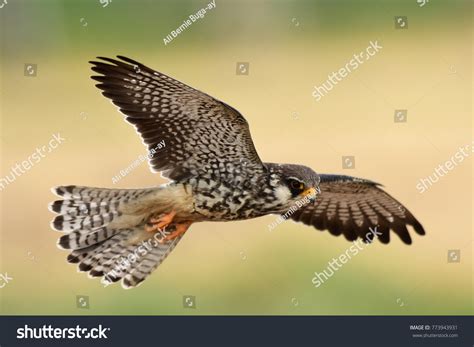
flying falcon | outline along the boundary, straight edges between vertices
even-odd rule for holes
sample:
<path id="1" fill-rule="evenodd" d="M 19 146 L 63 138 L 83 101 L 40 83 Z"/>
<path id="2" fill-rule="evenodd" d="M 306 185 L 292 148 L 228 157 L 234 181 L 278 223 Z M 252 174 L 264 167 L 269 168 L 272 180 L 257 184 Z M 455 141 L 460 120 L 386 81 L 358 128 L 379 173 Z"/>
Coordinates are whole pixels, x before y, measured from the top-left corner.
<path id="1" fill-rule="evenodd" d="M 69 263 L 78 263 L 79 270 L 87 272 L 93 277 L 103 277 L 102 281 L 107 284 L 121 280 L 124 288 L 136 287 L 164 260 L 191 225 L 196 222 L 245 220 L 271 214 L 282 215 L 337 236 L 342 234 L 349 241 L 359 238 L 371 243 L 376 228 L 377 238 L 383 243 L 390 242 L 390 229 L 407 245 L 412 242 L 407 226 L 411 226 L 420 236 L 425 234 L 423 227 L 405 207 L 380 188 L 379 184 L 369 180 L 340 175 L 318 174 L 310 168 L 300 165 L 267 163 L 261 161 L 252 141 L 247 121 L 238 111 L 225 103 L 129 58 L 118 55 L 118 59 L 104 58 L 91 62 L 98 88 L 120 109 L 128 122 L 134 125 L 148 149 L 151 169 L 170 180 L 168 184 L 144 189 L 110 189 L 75 186 L 59 186 L 52 190 L 63 199 L 50 203 L 50 210 L 58 214 L 52 222 L 52 228 L 66 233 L 57 241 L 60 248 L 72 250 L 67 259 Z"/>

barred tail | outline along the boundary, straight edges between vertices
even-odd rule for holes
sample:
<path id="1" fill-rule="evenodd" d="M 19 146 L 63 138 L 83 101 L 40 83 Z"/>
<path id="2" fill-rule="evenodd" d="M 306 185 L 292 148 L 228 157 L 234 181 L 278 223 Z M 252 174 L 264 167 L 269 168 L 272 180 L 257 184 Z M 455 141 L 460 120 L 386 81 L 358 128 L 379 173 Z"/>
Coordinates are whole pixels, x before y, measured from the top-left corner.
<path id="1" fill-rule="evenodd" d="M 77 263 L 79 270 L 87 272 L 93 277 L 104 277 L 102 281 L 106 284 L 122 279 L 122 286 L 126 288 L 135 287 L 145 279 L 166 257 L 174 247 L 180 238 L 164 244 L 158 243 L 154 237 L 144 230 L 145 221 L 148 216 L 144 211 L 131 209 L 130 206 L 135 204 L 140 200 L 152 197 L 159 192 L 160 188 L 140 189 L 107 189 L 72 186 L 61 186 L 53 189 L 54 193 L 64 199 L 52 202 L 49 206 L 50 210 L 58 214 L 51 224 L 52 228 L 67 233 L 59 238 L 58 243 L 59 248 L 72 250 L 66 260 L 71 263 Z"/>
<path id="2" fill-rule="evenodd" d="M 91 230 L 108 225 L 122 215 L 122 211 L 128 202 L 139 199 L 156 191 L 156 188 L 152 189 L 110 189 L 94 188 L 74 186 L 61 186 L 53 188 L 53 192 L 64 199 L 56 201 L 50 204 L 50 210 L 59 214 L 53 221 L 51 225 L 53 229 L 66 232 Z"/>

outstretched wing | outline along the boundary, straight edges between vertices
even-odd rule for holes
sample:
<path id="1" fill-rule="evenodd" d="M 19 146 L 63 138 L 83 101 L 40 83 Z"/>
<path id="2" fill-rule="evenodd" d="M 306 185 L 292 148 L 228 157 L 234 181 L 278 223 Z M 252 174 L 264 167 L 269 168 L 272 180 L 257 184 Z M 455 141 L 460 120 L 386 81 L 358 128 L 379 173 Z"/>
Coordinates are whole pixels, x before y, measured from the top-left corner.
<path id="1" fill-rule="evenodd" d="M 411 225 L 420 236 L 425 234 L 423 227 L 409 211 L 400 203 L 383 190 L 379 188 L 379 184 L 371 181 L 347 176 L 321 174 L 320 188 L 321 192 L 317 197 L 315 203 L 307 205 L 297 210 L 290 218 L 321 230 L 328 230 L 332 234 L 337 236 L 343 234 L 347 240 L 353 241 L 359 237 L 371 242 L 375 233 L 382 243 L 388 243 L 390 239 L 390 229 L 394 231 L 404 243 L 411 244 L 412 241 L 406 225 Z"/>
<path id="2" fill-rule="evenodd" d="M 96 86 L 102 90 L 102 94 L 111 100 L 126 116 L 126 120 L 135 126 L 149 150 L 150 164 L 153 171 L 161 171 L 163 176 L 176 180 L 205 173 L 219 177 L 226 171 L 245 163 L 246 169 L 251 168 L 256 171 L 265 169 L 257 153 L 251 138 L 248 124 L 243 116 L 233 108 L 210 96 L 126 57 L 118 56 L 120 60 L 98 57 L 103 61 L 92 61 L 92 70 L 101 75 L 91 77 L 101 83 Z"/>

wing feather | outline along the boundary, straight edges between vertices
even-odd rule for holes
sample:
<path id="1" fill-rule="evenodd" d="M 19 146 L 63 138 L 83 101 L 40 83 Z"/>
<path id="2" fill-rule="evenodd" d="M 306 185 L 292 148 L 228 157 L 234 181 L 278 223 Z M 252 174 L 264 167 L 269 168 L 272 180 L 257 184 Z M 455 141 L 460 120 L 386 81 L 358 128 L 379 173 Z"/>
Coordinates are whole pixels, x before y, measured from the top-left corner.
<path id="1" fill-rule="evenodd" d="M 99 74 L 91 77 L 99 82 L 96 86 L 102 90 L 102 94 L 113 102 L 126 117 L 125 119 L 135 127 L 150 152 L 150 165 L 153 171 L 161 171 L 163 176 L 176 180 L 207 173 L 219 177 L 221 173 L 218 164 L 224 160 L 229 164 L 240 165 L 244 162 L 247 167 L 251 166 L 255 173 L 265 170 L 254 146 L 247 121 L 238 111 L 224 103 L 187 85 L 129 58 L 118 55 L 117 59 L 98 57 L 101 61 L 92 61 L 92 70 Z"/>
<path id="2" fill-rule="evenodd" d="M 412 239 L 406 226 L 411 226 L 418 235 L 425 235 L 423 227 L 405 207 L 390 195 L 380 188 L 380 184 L 367 180 L 346 176 L 321 174 L 320 188 L 321 192 L 314 203 L 302 207 L 291 216 L 292 219 L 314 227 L 319 230 L 327 230 L 332 234 L 337 236 L 343 234 L 347 240 L 352 241 L 358 238 L 371 242 L 374 235 L 370 230 L 377 230 L 377 236 L 382 243 L 390 243 L 390 229 L 406 244 L 412 244 Z"/>

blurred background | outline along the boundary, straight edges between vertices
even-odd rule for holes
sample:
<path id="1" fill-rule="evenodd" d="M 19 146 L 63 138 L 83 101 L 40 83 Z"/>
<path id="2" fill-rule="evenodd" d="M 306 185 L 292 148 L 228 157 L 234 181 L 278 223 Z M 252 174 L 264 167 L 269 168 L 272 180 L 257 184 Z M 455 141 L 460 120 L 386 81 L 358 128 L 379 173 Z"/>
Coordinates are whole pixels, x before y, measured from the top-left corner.
<path id="1" fill-rule="evenodd" d="M 415 186 L 464 146 L 472 144 L 472 6 L 470 1 L 253 1 L 216 0 L 216 6 L 165 46 L 162 39 L 210 1 L 52 0 L 11 0 L 0 3 L 1 58 L 0 179 L 58 133 L 66 140 L 0 192 L 0 273 L 13 279 L 0 282 L 0 313 L 46 315 L 108 314 L 343 315 L 378 315 L 473 314 L 473 276 L 472 157 L 465 160 L 422 194 Z M 322 272 L 331 260 L 352 245 L 343 238 L 288 221 L 269 232 L 268 228 L 275 216 L 234 223 L 205 223 L 194 225 L 165 262 L 138 288 L 126 291 L 118 285 L 104 287 L 97 279 L 92 280 L 65 261 L 67 253 L 55 247 L 60 234 L 49 227 L 52 216 L 46 205 L 55 198 L 49 188 L 62 184 L 123 188 L 148 187 L 165 182 L 157 174 L 152 174 L 145 163 L 114 185 L 111 179 L 146 151 L 132 127 L 125 123 L 115 107 L 95 89 L 88 61 L 97 56 L 111 56 L 126 55 L 232 105 L 248 119 L 257 149 L 264 161 L 306 164 L 321 173 L 339 173 L 368 178 L 384 184 L 386 190 L 406 205 L 424 225 L 428 235 L 421 237 L 412 233 L 414 243 L 407 247 L 394 234 L 389 245 L 375 244 L 368 246 L 317 289 L 311 282 L 315 272 Z M 312 95 L 313 89 L 375 40 L 384 48 L 337 84 L 319 103 Z M 353 157 L 352 169 L 343 168 L 343 156 Z M 236 63 L 248 63 L 248 74 L 240 74 Z M 407 110 L 401 121 L 395 121 L 396 110 Z M 193 309 L 184 305 L 186 296 L 193 297 Z"/>

